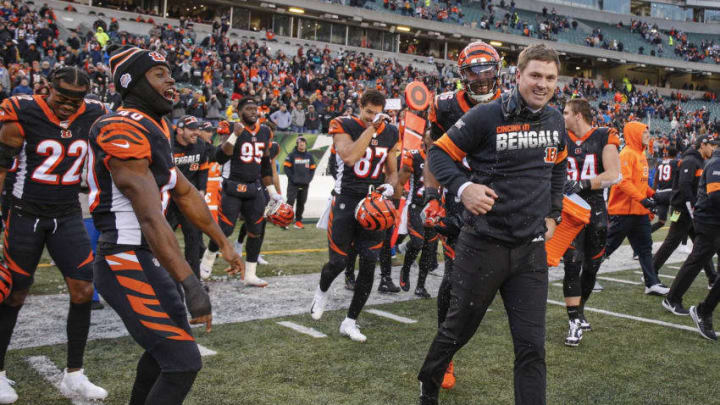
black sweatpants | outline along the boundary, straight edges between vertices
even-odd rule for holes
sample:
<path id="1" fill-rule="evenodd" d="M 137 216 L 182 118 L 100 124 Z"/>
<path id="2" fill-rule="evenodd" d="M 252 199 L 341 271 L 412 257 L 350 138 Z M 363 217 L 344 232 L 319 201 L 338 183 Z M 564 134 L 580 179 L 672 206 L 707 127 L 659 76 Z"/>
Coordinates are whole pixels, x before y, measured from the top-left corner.
<path id="1" fill-rule="evenodd" d="M 289 182 L 287 188 L 287 202 L 290 206 L 294 206 L 295 212 L 295 221 L 302 221 L 304 209 L 304 206 L 307 200 L 308 194 L 309 185 L 297 185 Z"/>
<path id="2" fill-rule="evenodd" d="M 680 209 L 680 215 L 677 221 L 671 222 L 669 231 L 664 241 L 653 257 L 653 266 L 658 273 L 668 259 L 681 243 L 689 237 L 694 241 L 695 239 L 695 232 L 692 219 L 686 209 Z M 715 272 L 711 257 L 703 266 L 709 281 L 713 282 L 715 279 Z"/>
<path id="3" fill-rule="evenodd" d="M 689 288 L 703 266 L 710 260 L 716 252 L 720 251 L 720 226 L 705 225 L 695 222 L 695 238 L 692 251 L 679 271 L 666 298 L 673 303 L 682 303 L 682 297 Z M 704 303 L 701 307 L 698 307 L 698 311 L 707 314 L 711 313 L 714 309 L 720 297 L 720 283 L 715 283 Z M 699 310 L 702 306 L 703 311 Z"/>
<path id="4" fill-rule="evenodd" d="M 606 257 L 608 257 L 620 246 L 626 237 L 627 237 L 633 250 L 638 256 L 645 280 L 646 288 L 660 283 L 657 272 L 653 266 L 652 253 L 652 241 L 650 220 L 648 215 L 614 215 L 610 217 L 610 225 L 608 233 L 606 249 Z"/>
<path id="5" fill-rule="evenodd" d="M 544 242 L 533 242 L 512 248 L 501 245 L 494 241 L 481 238 L 463 231 L 457 242 L 451 292 L 452 298 L 447 316 L 432 343 L 418 378 L 424 384 L 440 387 L 446 369 L 454 354 L 464 346 L 475 333 L 495 295 L 500 291 L 508 316 L 515 354 L 514 371 L 515 403 L 525 405 L 546 404 L 545 324 L 548 278 L 548 269 Z"/>

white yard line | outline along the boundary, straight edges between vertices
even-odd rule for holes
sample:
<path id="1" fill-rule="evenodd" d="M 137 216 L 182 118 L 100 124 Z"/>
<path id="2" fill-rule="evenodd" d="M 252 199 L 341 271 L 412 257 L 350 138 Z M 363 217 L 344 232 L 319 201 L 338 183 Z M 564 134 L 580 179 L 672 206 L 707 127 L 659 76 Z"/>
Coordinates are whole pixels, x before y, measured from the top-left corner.
<path id="1" fill-rule="evenodd" d="M 675 279 L 677 277 L 673 276 L 659 274 L 658 277 L 663 278 L 671 279 Z M 640 271 L 634 271 L 635 275 L 636 274 L 642 275 L 644 273 Z"/>
<path id="2" fill-rule="evenodd" d="M 26 358 L 26 360 L 34 370 L 53 386 L 60 391 L 60 384 L 64 373 L 46 356 L 33 356 Z M 75 398 L 71 398 L 72 405 L 102 405 L 103 401 L 94 401 Z"/>
<path id="3" fill-rule="evenodd" d="M 558 287 L 563 287 L 563 284 L 558 282 L 554 283 L 551 283 L 551 285 Z"/>
<path id="4" fill-rule="evenodd" d="M 312 328 L 307 327 L 297 324 L 293 322 L 285 321 L 281 321 L 276 323 L 301 333 L 311 336 L 315 338 L 324 338 L 328 336 L 325 334 Z"/>
<path id="5" fill-rule="evenodd" d="M 205 357 L 206 356 L 212 356 L 217 354 L 217 352 L 206 347 L 202 345 L 198 344 L 197 345 L 200 352 L 201 356 Z"/>
<path id="6" fill-rule="evenodd" d="M 633 285 L 642 285 L 642 283 L 638 282 L 620 279 L 608 277 L 600 276 L 597 277 L 597 279 L 600 280 L 616 282 L 621 283 Z"/>
<path id="7" fill-rule="evenodd" d="M 407 324 L 412 324 L 417 323 L 417 321 L 409 318 L 397 315 L 385 311 L 374 309 L 366 309 L 365 312 L 389 319 L 402 323 Z"/>
<path id="8" fill-rule="evenodd" d="M 593 312 L 616 317 L 620 318 L 633 320 L 641 322 L 674 328 L 684 330 L 696 332 L 697 330 L 696 328 L 689 326 L 683 325 L 652 319 L 646 318 L 630 315 L 594 308 L 589 307 L 585 307 L 584 310 L 586 311 Z M 564 307 L 565 303 L 557 301 L 551 300 L 547 300 L 548 303 Z M 685 317 L 688 319 L 691 317 Z"/>

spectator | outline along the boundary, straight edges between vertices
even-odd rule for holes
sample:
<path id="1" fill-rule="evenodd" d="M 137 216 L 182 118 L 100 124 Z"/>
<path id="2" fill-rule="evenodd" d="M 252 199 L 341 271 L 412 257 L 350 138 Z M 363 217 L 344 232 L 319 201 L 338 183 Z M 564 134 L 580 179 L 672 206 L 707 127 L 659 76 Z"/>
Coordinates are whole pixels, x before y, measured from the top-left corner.
<path id="1" fill-rule="evenodd" d="M 99 26 L 96 31 L 95 36 L 96 41 L 97 41 L 101 48 L 104 48 L 106 43 L 110 40 L 110 39 L 107 33 L 105 33 L 103 27 Z"/>
<path id="2" fill-rule="evenodd" d="M 116 92 L 115 86 L 113 82 L 110 82 L 108 85 L 107 90 L 105 94 L 104 100 L 103 100 L 107 107 L 109 109 L 113 111 L 117 110 L 122 104 L 122 99 L 119 93 Z"/>
<path id="3" fill-rule="evenodd" d="M 206 104 L 207 112 L 205 118 L 211 121 L 213 127 L 217 126 L 218 122 L 223 119 L 221 114 L 222 108 L 222 104 L 218 99 L 217 95 L 213 94 L 210 99 Z"/>
<path id="4" fill-rule="evenodd" d="M 294 227 L 298 229 L 303 229 L 302 216 L 304 211 L 304 207 L 308 194 L 309 185 L 314 175 L 316 165 L 312 154 L 307 151 L 307 142 L 305 138 L 300 136 L 296 141 L 296 146 L 292 152 L 287 155 L 284 164 L 284 171 L 288 178 L 288 184 L 286 193 L 287 197 L 287 201 L 291 206 L 295 205 L 297 197 L 297 204 L 295 207 L 295 222 Z"/>
<path id="5" fill-rule="evenodd" d="M 15 95 L 21 94 L 32 95 L 33 93 L 32 89 L 29 86 L 29 82 L 27 78 L 22 78 L 19 85 L 17 86 L 13 89 L 11 94 L 14 96 Z"/>
<path id="6" fill-rule="evenodd" d="M 305 112 L 303 108 L 302 104 L 291 103 L 291 131 L 298 133 L 304 133 L 305 129 L 304 127 L 306 118 L 305 116 Z"/>
<path id="7" fill-rule="evenodd" d="M 188 104 L 186 110 L 188 115 L 194 116 L 198 118 L 205 118 L 207 109 L 206 104 L 204 101 L 204 97 L 201 92 L 198 91 L 193 94 L 192 98 Z"/>
<path id="8" fill-rule="evenodd" d="M 287 108 L 285 104 L 281 104 L 280 109 L 270 115 L 270 119 L 277 127 L 277 131 L 286 131 L 290 128 L 291 122 L 291 115 Z"/>

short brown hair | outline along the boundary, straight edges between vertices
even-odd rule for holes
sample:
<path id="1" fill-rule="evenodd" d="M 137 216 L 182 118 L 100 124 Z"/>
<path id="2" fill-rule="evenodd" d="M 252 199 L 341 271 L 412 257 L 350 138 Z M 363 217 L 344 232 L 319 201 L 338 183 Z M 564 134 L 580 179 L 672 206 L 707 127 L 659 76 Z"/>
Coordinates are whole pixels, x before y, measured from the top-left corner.
<path id="1" fill-rule="evenodd" d="M 566 104 L 571 110 L 574 113 L 580 113 L 587 124 L 592 124 L 592 113 L 590 103 L 586 99 L 582 98 L 570 99 Z"/>
<path id="2" fill-rule="evenodd" d="M 378 90 L 371 89 L 365 91 L 362 95 L 359 101 L 362 108 L 369 104 L 377 106 L 385 106 L 385 96 Z"/>
<path id="3" fill-rule="evenodd" d="M 530 61 L 535 60 L 546 62 L 551 62 L 555 63 L 559 71 L 560 68 L 560 61 L 557 52 L 553 49 L 544 44 L 537 44 L 526 47 L 519 55 L 517 67 L 519 71 L 523 71 Z"/>

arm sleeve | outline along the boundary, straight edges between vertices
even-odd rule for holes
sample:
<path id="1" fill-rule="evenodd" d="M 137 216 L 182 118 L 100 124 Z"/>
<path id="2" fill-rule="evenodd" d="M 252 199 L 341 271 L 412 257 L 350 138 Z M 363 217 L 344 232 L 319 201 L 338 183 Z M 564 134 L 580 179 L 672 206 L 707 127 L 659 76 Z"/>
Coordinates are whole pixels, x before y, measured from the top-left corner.
<path id="1" fill-rule="evenodd" d="M 261 164 L 261 177 L 272 177 L 273 174 L 272 169 L 272 165 L 270 157 L 266 155 L 262 157 Z"/>
<path id="2" fill-rule="evenodd" d="M 710 165 L 704 173 L 706 182 L 706 192 L 710 200 L 711 206 L 720 207 L 720 160 L 710 168 Z"/>
<path id="3" fill-rule="evenodd" d="M 440 183 L 456 195 L 460 195 L 459 190 L 462 185 L 470 181 L 466 173 L 458 167 L 457 162 L 461 162 L 466 155 L 480 149 L 484 144 L 486 129 L 482 121 L 475 118 L 482 113 L 487 113 L 482 109 L 474 109 L 465 114 L 450 130 L 434 143 L 428 154 L 429 163 L 432 172 Z"/>
<path id="4" fill-rule="evenodd" d="M 215 151 L 214 161 L 222 165 L 229 161 L 231 158 L 231 156 L 225 154 L 220 146 Z"/>
<path id="5" fill-rule="evenodd" d="M 689 202 L 694 208 L 696 200 L 696 192 L 693 188 L 693 184 L 698 168 L 694 161 L 686 158 L 680 166 L 678 187 L 684 203 Z"/>
<path id="6" fill-rule="evenodd" d="M 634 157 L 629 153 L 620 153 L 620 164 L 622 179 L 616 186 L 624 193 L 631 197 L 633 200 L 640 201 L 646 198 L 646 194 L 641 191 L 632 183 L 632 179 L 638 175 L 635 172 Z"/>
<path id="7" fill-rule="evenodd" d="M 564 137 L 562 137 L 563 141 L 559 147 L 558 156 L 552 169 L 551 184 L 551 209 L 549 213 L 549 218 L 556 218 L 560 216 L 562 211 L 564 194 L 564 188 L 567 177 L 567 148 L 565 144 Z"/>

